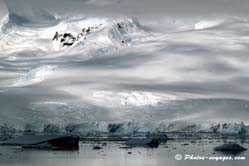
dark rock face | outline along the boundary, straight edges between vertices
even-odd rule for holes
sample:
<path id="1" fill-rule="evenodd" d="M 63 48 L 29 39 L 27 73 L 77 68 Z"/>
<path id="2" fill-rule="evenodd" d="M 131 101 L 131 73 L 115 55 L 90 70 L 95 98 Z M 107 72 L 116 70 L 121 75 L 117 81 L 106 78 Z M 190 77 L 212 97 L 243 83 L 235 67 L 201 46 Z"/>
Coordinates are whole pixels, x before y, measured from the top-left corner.
<path id="1" fill-rule="evenodd" d="M 63 47 L 66 46 L 71 46 L 75 43 L 76 39 L 76 37 L 75 37 L 70 33 L 58 34 L 60 33 L 56 32 L 52 40 L 54 41 L 54 40 L 58 41 L 60 39 L 61 44 L 62 42 Z"/>
<path id="2" fill-rule="evenodd" d="M 239 151 L 243 151 L 247 150 L 247 149 L 235 143 L 227 143 L 229 144 L 225 144 L 221 146 L 216 147 L 215 150 L 218 151 L 234 152 L 237 151 L 238 152 Z"/>
<path id="3" fill-rule="evenodd" d="M 52 41 L 57 41 L 59 40 L 63 47 L 66 46 L 71 46 L 82 38 L 85 40 L 86 40 L 86 37 L 90 34 L 93 29 L 97 29 L 100 27 L 89 27 L 87 28 L 83 28 L 81 32 L 78 35 L 74 36 L 73 34 L 69 33 L 65 33 L 59 34 L 59 32 L 56 32 L 54 36 L 53 37 Z"/>
<path id="4" fill-rule="evenodd" d="M 57 32 L 56 32 L 52 40 L 54 41 L 55 39 L 57 42 L 60 37 L 59 33 Z"/>
<path id="5" fill-rule="evenodd" d="M 119 22 L 118 24 L 117 24 L 119 29 L 122 29 L 123 28 Z"/>
<path id="6" fill-rule="evenodd" d="M 86 27 L 82 28 L 80 32 L 65 32 L 64 34 L 64 32 L 60 34 L 57 30 L 57 33 L 56 31 L 52 39 L 52 41 L 59 41 L 63 48 L 64 47 L 66 46 L 69 47 L 76 45 L 78 43 L 85 41 L 88 37 L 90 35 L 95 33 L 103 25 L 101 24 L 100 24 L 96 26 Z M 126 36 L 130 33 L 129 29 L 130 27 L 132 28 L 135 26 L 130 22 L 118 22 L 120 23 L 115 23 L 110 31 L 110 32 L 115 33 L 117 33 L 117 35 L 119 39 L 118 43 L 124 46 L 132 39 Z M 111 36 L 113 40 L 114 39 L 114 35 L 112 34 Z"/>

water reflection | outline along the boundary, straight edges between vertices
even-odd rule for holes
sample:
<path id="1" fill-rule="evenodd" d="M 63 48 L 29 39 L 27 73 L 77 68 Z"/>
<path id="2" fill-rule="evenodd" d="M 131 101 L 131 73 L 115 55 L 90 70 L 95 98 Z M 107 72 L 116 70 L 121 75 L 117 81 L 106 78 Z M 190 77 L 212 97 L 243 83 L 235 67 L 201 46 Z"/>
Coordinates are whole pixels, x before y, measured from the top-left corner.
<path id="1" fill-rule="evenodd" d="M 184 158 L 184 155 L 207 156 L 240 156 L 248 158 L 249 156 L 249 152 L 247 151 L 235 154 L 219 152 L 214 151 L 214 147 L 224 144 L 223 140 L 206 140 L 176 141 L 172 140 L 163 145 L 160 145 L 159 148 L 142 148 L 142 147 L 127 149 L 119 148 L 124 145 L 120 143 L 109 143 L 100 150 L 93 150 L 94 144 L 81 144 L 79 151 L 50 151 L 28 150 L 24 150 L 20 148 L 12 147 L 0 147 L 0 166 L 24 166 L 22 165 L 42 166 L 46 165 L 51 166 L 80 166 L 84 165 L 91 166 L 163 166 L 167 165 L 172 166 L 191 166 L 195 165 L 208 166 L 214 166 L 218 165 L 233 166 L 235 164 L 239 166 L 248 166 L 248 160 L 234 161 L 208 161 L 210 160 L 198 161 L 184 160 L 178 161 L 174 158 L 176 154 L 181 154 Z M 245 142 L 242 146 L 249 148 L 248 142 Z"/>

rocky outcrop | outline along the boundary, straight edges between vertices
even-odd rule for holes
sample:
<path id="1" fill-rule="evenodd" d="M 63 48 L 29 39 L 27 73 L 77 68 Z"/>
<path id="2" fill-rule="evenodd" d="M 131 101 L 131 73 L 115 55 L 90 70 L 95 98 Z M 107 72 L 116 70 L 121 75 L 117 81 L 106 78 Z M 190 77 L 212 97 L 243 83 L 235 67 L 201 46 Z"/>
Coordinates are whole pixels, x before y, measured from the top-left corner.
<path id="1" fill-rule="evenodd" d="M 21 146 L 24 148 L 49 149 L 57 149 L 62 150 L 73 149 L 78 149 L 79 147 L 79 137 L 77 136 L 69 136 L 51 135 L 25 135 L 19 137 L 10 139 L 3 142 L 2 145 L 15 146 Z"/>
<path id="2" fill-rule="evenodd" d="M 219 146 L 214 149 L 217 151 L 223 151 L 230 152 L 228 151 L 233 152 L 243 151 L 247 150 L 247 149 L 235 143 L 227 143 L 229 144 L 225 144 L 221 146 Z"/>

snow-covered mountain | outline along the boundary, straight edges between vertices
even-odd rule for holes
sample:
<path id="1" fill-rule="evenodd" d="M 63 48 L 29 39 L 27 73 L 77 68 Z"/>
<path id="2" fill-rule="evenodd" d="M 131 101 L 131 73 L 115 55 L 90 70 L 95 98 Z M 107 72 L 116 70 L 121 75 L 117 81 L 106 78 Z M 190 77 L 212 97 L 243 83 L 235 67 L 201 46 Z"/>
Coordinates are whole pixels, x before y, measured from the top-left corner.
<path id="1" fill-rule="evenodd" d="M 248 79 L 248 64 L 249 20 L 244 18 L 232 17 L 209 19 L 197 18 L 186 22 L 179 20 L 159 18 L 155 20 L 151 19 L 144 25 L 136 19 L 126 16 L 111 17 L 91 14 L 79 16 L 67 8 L 60 12 L 53 10 L 48 6 L 42 8 L 42 4 L 30 7 L 36 3 L 18 2 L 11 0 L 1 6 L 0 21 L 0 126 L 0 131 L 28 130 L 41 131 L 54 130 L 60 132 L 86 132 L 97 131 L 108 132 L 114 130 L 121 133 L 154 131 L 211 132 L 241 134 L 248 133 L 249 100 Z M 93 8 L 103 7 L 106 11 L 110 5 L 125 7 L 125 2 L 117 1 L 83 1 L 83 5 Z M 85 7 L 83 13 L 88 11 Z M 57 7 L 62 9 L 57 2 Z M 141 22 L 147 22 L 143 18 Z"/>

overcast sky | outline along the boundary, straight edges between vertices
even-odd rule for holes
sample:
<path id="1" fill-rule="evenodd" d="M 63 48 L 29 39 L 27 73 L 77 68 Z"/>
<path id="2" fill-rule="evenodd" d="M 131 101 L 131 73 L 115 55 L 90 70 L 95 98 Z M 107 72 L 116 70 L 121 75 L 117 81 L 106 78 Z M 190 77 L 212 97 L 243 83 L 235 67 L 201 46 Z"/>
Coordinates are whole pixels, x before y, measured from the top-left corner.
<path id="1" fill-rule="evenodd" d="M 135 16 L 160 15 L 174 16 L 185 17 L 210 16 L 228 15 L 232 15 L 243 16 L 248 17 L 249 11 L 249 0 L 152 0 L 89 0 L 41 0 L 6 0 L 12 9 L 14 5 L 16 7 L 14 8 L 21 7 L 25 5 L 29 5 L 35 8 L 41 8 L 51 10 L 61 11 L 65 12 L 66 11 L 70 12 L 75 11 L 83 13 L 99 14 L 100 13 L 104 14 L 109 14 L 114 12 L 127 14 Z"/>
<path id="2" fill-rule="evenodd" d="M 42 21 L 41 17 L 36 16 L 46 15 L 50 13 L 53 15 L 55 14 L 64 17 L 72 17 L 76 18 L 89 17 L 97 17 L 101 16 L 106 17 L 121 17 L 125 16 L 138 19 L 140 24 L 156 31 L 171 31 L 179 27 L 190 27 L 201 20 L 207 20 L 233 18 L 249 19 L 249 0 L 152 0 L 80 0 L 9 0 L 0 0 L 0 4 L 1 8 L 0 13 L 0 18 L 6 10 L 3 1 L 7 4 L 9 10 L 18 15 L 25 17 L 29 17 L 31 20 L 40 22 Z M 48 17 L 42 20 L 47 20 Z"/>

